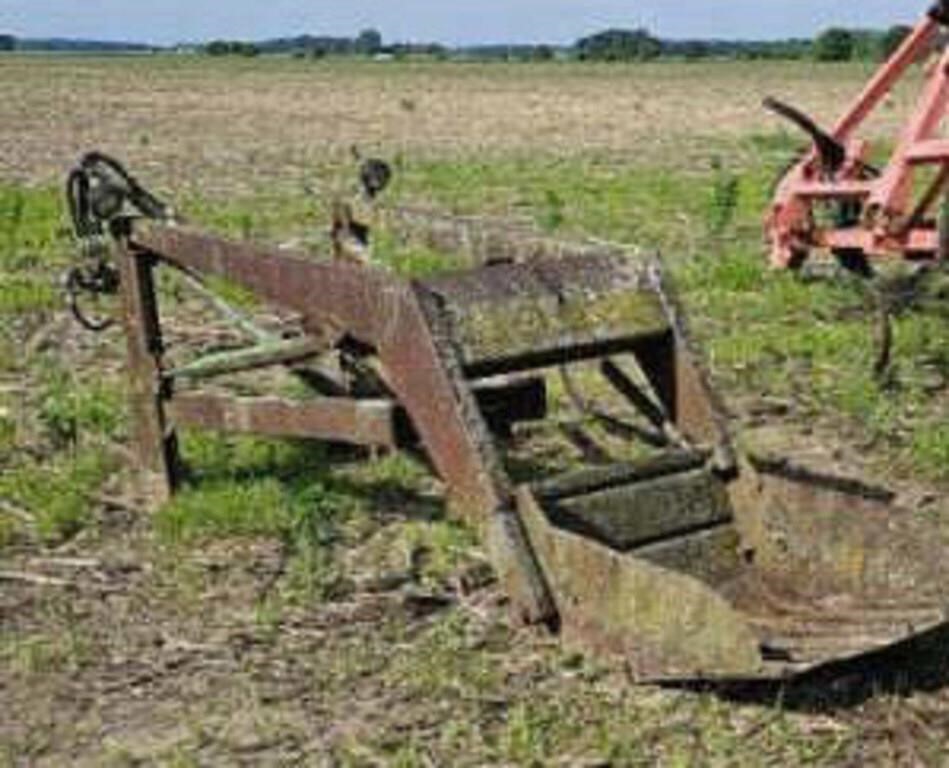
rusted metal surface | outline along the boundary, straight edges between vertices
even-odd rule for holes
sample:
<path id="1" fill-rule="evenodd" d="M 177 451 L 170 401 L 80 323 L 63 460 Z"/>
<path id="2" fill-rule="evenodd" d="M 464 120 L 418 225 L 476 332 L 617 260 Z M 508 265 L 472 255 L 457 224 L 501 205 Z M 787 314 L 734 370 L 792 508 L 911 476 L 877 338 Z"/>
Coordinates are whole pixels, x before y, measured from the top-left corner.
<path id="1" fill-rule="evenodd" d="M 168 420 L 175 425 L 223 432 L 306 438 L 368 447 L 403 448 L 416 445 L 418 440 L 408 415 L 398 403 L 392 400 L 355 399 L 344 397 L 321 397 L 300 402 L 270 397 L 265 398 L 233 397 L 224 394 L 190 393 L 175 393 L 167 403 Z M 506 431 L 514 423 L 542 418 L 545 412 L 543 390 L 535 378 L 521 382 L 501 383 L 475 389 L 475 396 L 493 431 Z"/>
<path id="2" fill-rule="evenodd" d="M 624 551 L 654 545 L 672 537 L 694 533 L 731 522 L 732 514 L 724 487 L 714 479 L 704 466 L 695 470 L 612 487 L 579 496 L 560 498 L 549 509 L 560 525 Z"/>
<path id="3" fill-rule="evenodd" d="M 552 602 L 513 507 L 513 491 L 503 471 L 488 427 L 467 381 L 436 301 L 423 286 L 407 284 L 378 269 L 345 261 L 316 262 L 306 257 L 243 243 L 236 243 L 183 228 L 147 225 L 134 232 L 134 243 L 163 260 L 189 270 L 224 277 L 255 292 L 261 298 L 297 311 L 303 318 L 304 328 L 317 332 L 326 326 L 344 329 L 348 337 L 374 350 L 400 403 L 411 416 L 412 423 L 435 468 L 447 484 L 454 506 L 484 530 L 498 553 L 496 559 L 522 617 L 531 623 L 553 619 Z"/>
<path id="4" fill-rule="evenodd" d="M 440 405 L 450 407 L 460 429 L 454 434 L 439 435 L 439 415 L 431 413 L 433 404 L 428 398 L 439 393 L 428 388 L 431 383 L 430 372 L 417 367 L 411 359 L 396 358 L 391 364 L 403 371 L 405 391 L 410 399 L 402 400 L 415 421 L 421 418 L 429 420 L 432 437 L 444 441 L 446 466 L 468 468 L 478 473 L 480 483 L 490 483 L 493 495 L 487 507 L 474 496 L 468 496 L 463 485 L 451 490 L 454 503 L 462 516 L 480 523 L 498 576 L 514 606 L 517 619 L 530 623 L 555 623 L 557 615 L 551 591 L 514 504 L 514 488 L 505 471 L 488 426 L 465 379 L 459 347 L 453 338 L 441 304 L 435 296 L 417 284 L 414 288 L 419 304 L 419 321 L 426 327 L 434 361 L 441 369 L 452 399 Z M 412 334 L 401 341 L 411 347 L 416 335 Z M 422 439 L 430 452 L 439 447 Z"/>
<path id="5" fill-rule="evenodd" d="M 325 398 L 304 402 L 293 402 L 276 398 L 243 398 L 203 394 L 182 394 L 174 397 L 168 405 L 170 418 L 176 425 L 232 433 L 242 433 L 272 436 L 305 438 L 363 446 L 396 448 L 414 444 L 414 433 L 403 410 L 391 401 L 360 401 L 342 398 Z"/>
<path id="6" fill-rule="evenodd" d="M 531 540 L 549 576 L 567 641 L 599 653 L 623 657 L 631 673 L 640 680 L 672 678 L 698 679 L 709 676 L 754 676 L 761 673 L 763 666 L 757 636 L 728 601 L 698 579 L 651 563 L 552 524 L 530 489 L 524 486 L 519 493 L 519 507 L 530 532 Z"/>
<path id="7" fill-rule="evenodd" d="M 151 256 L 125 244 L 119 258 L 123 297 L 122 318 L 126 341 L 130 407 L 139 474 L 143 494 L 149 505 L 159 506 L 170 498 L 176 483 L 178 458 L 176 434 L 169 428 L 164 409 L 164 394 L 161 380 L 163 347 L 159 314 L 152 272 L 153 264 Z"/>
<path id="8" fill-rule="evenodd" d="M 658 296 L 650 289 L 645 271 L 613 256 L 565 259 L 539 259 L 526 263 L 501 264 L 426 281 L 424 286 L 437 297 L 450 324 L 467 374 L 473 376 L 532 368 L 629 351 L 670 329 Z"/>
<path id="9" fill-rule="evenodd" d="M 776 585 L 759 578 L 742 586 L 744 591 L 735 602 L 748 625 L 758 637 L 764 665 L 762 676 L 783 677 L 851 659 L 890 647 L 949 623 L 949 616 L 944 603 L 937 598 L 908 593 L 897 601 L 857 596 L 846 592 L 828 592 L 818 596 L 801 596 L 785 585 Z"/>
<path id="10" fill-rule="evenodd" d="M 945 581 L 939 545 L 885 493 L 752 450 L 735 452 L 726 415 L 692 340 L 675 295 L 654 261 L 632 258 L 613 247 L 577 246 L 441 218 L 427 231 L 413 220 L 417 236 L 430 244 L 467 250 L 471 270 L 417 281 L 402 280 L 381 268 L 348 259 L 325 260 L 226 239 L 167 223 L 135 223 L 121 264 L 134 410 L 144 473 L 165 483 L 156 500 L 170 492 L 176 464 L 173 425 L 394 447 L 420 445 L 445 483 L 452 512 L 479 528 L 517 618 L 560 627 L 567 641 L 599 653 L 621 656 L 640 680 L 783 677 L 883 647 L 948 621 L 938 595 Z M 272 344 L 165 372 L 151 270 L 161 262 L 195 274 L 221 276 L 298 315 L 306 338 Z M 551 419 L 546 381 L 556 375 L 575 403 L 589 403 L 585 388 L 602 386 L 652 426 L 660 439 L 640 458 L 585 458 L 587 469 L 514 482 L 509 447 L 524 436 L 512 426 L 521 420 Z M 301 402 L 182 391 L 175 383 L 267 365 L 284 365 L 325 352 L 368 374 L 373 386 L 357 387 Z M 583 430 L 588 408 L 575 407 L 577 421 L 560 425 L 580 443 L 596 441 Z M 571 366 L 593 374 L 574 378 Z"/>
<path id="11" fill-rule="evenodd" d="M 713 386 L 701 352 L 696 346 L 675 288 L 662 271 L 654 267 L 652 271 L 652 284 L 662 303 L 672 329 L 672 336 L 666 338 L 666 348 L 653 346 L 642 351 L 639 356 L 643 367 L 653 380 L 655 391 L 664 399 L 667 410 L 678 430 L 690 439 L 710 445 L 714 451 L 713 462 L 716 470 L 726 475 L 735 472 L 737 462 L 726 410 L 720 395 Z"/>
<path id="12" fill-rule="evenodd" d="M 883 649 L 949 623 L 949 607 L 941 595 L 946 575 L 940 551 L 913 513 L 894 507 L 887 493 L 852 480 L 816 474 L 797 466 L 760 464 L 739 482 L 727 484 L 690 463 L 688 455 L 674 455 L 641 472 L 612 468 L 521 489 L 519 498 L 534 544 L 551 584 L 565 633 L 584 646 L 624 657 L 641 679 L 692 678 L 742 679 L 786 677 Z M 714 627 L 714 641 L 700 648 L 681 648 L 684 635 L 699 643 L 692 620 L 678 615 L 681 609 Z M 665 615 L 653 600 L 667 600 Z"/>
<path id="13" fill-rule="evenodd" d="M 756 488 L 754 513 L 760 518 L 759 534 L 747 533 L 746 538 L 762 565 L 786 583 L 799 581 L 798 591 L 808 595 L 842 592 L 888 598 L 930 590 L 943 582 L 947 569 L 939 542 L 927 533 L 926 526 L 911 511 L 899 508 L 885 491 L 799 467 L 791 463 L 773 464 L 759 461 L 753 456 L 751 460 Z"/>
<path id="14" fill-rule="evenodd" d="M 410 414 L 440 473 L 460 495 L 470 498 L 475 509 L 500 507 L 505 496 L 504 484 L 482 468 L 492 462 L 478 455 L 478 450 L 491 451 L 488 443 L 471 452 L 465 422 L 459 411 L 462 385 L 443 366 L 414 289 L 380 270 L 345 262 L 317 262 L 306 257 L 243 243 L 235 243 L 190 230 L 151 225 L 135 231 L 135 243 L 169 262 L 201 273 L 218 275 L 254 291 L 261 298 L 297 311 L 303 318 L 303 326 L 317 331 L 326 326 L 344 329 L 348 337 L 374 350 L 385 367 L 390 385 L 398 388 L 397 397 Z"/>

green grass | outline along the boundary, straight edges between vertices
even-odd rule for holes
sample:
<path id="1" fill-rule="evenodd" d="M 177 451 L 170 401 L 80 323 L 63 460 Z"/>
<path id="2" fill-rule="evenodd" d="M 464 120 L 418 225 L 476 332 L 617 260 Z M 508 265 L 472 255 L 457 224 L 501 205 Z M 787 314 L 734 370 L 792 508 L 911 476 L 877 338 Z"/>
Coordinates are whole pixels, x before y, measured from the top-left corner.
<path id="1" fill-rule="evenodd" d="M 56 271 L 63 266 L 66 243 L 62 226 L 62 215 L 57 195 L 53 190 L 18 187 L 0 183 L 0 319 L 47 312 L 57 306 L 60 301 L 56 284 Z"/>
<path id="2" fill-rule="evenodd" d="M 17 635 L 13 634 L 0 637 L 0 666 L 7 668 L 12 674 L 28 678 L 42 679 L 46 675 L 62 671 L 76 672 L 88 658 L 91 652 L 91 642 L 79 631 L 67 630 L 55 636 L 40 634 Z"/>
<path id="3" fill-rule="evenodd" d="M 408 278 L 419 278 L 464 267 L 464 259 L 430 249 L 423 246 L 404 242 L 391 233 L 383 231 L 373 241 L 373 258 L 400 276 Z"/>
<path id="4" fill-rule="evenodd" d="M 333 559 L 333 549 L 342 539 L 346 523 L 360 507 L 359 500 L 339 487 L 327 470 L 324 451 L 320 446 L 247 438 L 229 439 L 205 433 L 187 433 L 182 442 L 183 453 L 191 470 L 191 483 L 157 513 L 154 524 L 161 542 L 168 548 L 194 547 L 210 540 L 267 538 L 281 541 L 289 553 L 287 590 L 292 595 L 327 597 L 338 591 L 340 576 Z"/>
<path id="5" fill-rule="evenodd" d="M 911 444 L 911 453 L 914 464 L 928 473 L 940 476 L 945 476 L 949 470 L 949 427 L 945 424 L 920 426 L 916 431 Z"/>
<path id="6" fill-rule="evenodd" d="M 695 324 L 723 386 L 742 392 L 754 393 L 793 401 L 798 418 L 822 420 L 826 425 L 847 428 L 879 442 L 885 456 L 903 469 L 909 456 L 909 466 L 921 475 L 940 480 L 949 479 L 949 464 L 939 458 L 945 447 L 945 402 L 926 389 L 926 383 L 945 370 L 946 319 L 934 314 L 915 312 L 900 317 L 895 324 L 896 373 L 892 385 L 887 387 L 872 375 L 876 351 L 873 303 L 855 281 L 807 282 L 791 275 L 768 273 L 756 250 L 735 247 L 727 256 L 697 259 L 678 273 L 687 303 L 701 322 Z"/>
<path id="7" fill-rule="evenodd" d="M 58 447 L 76 446 L 83 440 L 100 441 L 104 439 L 117 439 L 125 427 L 125 410 L 124 391 L 120 382 L 99 380 L 88 382 L 84 381 L 76 374 L 54 363 L 47 363 L 40 374 L 39 405 L 37 415 L 38 420 L 51 442 Z"/>
<path id="8" fill-rule="evenodd" d="M 54 189 L 16 186 L 0 182 L 0 270 L 19 271 L 34 268 L 49 267 L 51 262 L 62 262 L 64 244 L 68 242 L 65 236 L 65 214 L 62 208 L 60 193 Z"/>
<path id="9" fill-rule="evenodd" d="M 158 512 L 153 523 L 163 545 L 173 550 L 198 546 L 212 540 L 271 538 L 282 542 L 289 555 L 286 586 L 288 596 L 329 597 L 347 588 L 335 553 L 348 543 L 363 542 L 389 525 L 386 509 L 412 507 L 414 514 L 379 540 L 378 561 L 365 563 L 370 571 L 388 561 L 403 565 L 418 559 L 416 578 L 423 584 L 441 585 L 467 563 L 476 540 L 469 529 L 444 519 L 440 503 L 431 510 L 414 495 L 428 475 L 420 465 L 400 455 L 351 464 L 331 461 L 322 446 L 245 437 L 231 439 L 207 433 L 189 432 L 183 436 L 182 449 L 191 479 L 174 500 Z"/>
<path id="10" fill-rule="evenodd" d="M 4 408 L 0 408 L 0 467 L 10 458 L 16 446 L 17 428 L 16 423 L 10 411 Z"/>
<path id="11" fill-rule="evenodd" d="M 0 498 L 21 511 L 20 516 L 0 507 L 0 549 L 27 536 L 49 545 L 58 544 L 76 535 L 92 522 L 93 496 L 118 469 L 118 463 L 109 449 L 109 443 L 119 439 L 125 426 L 124 398 L 118 382 L 99 380 L 87 383 L 47 356 L 34 366 L 32 401 L 36 407 L 14 419 L 12 410 L 20 406 L 14 402 L 0 411 Z M 40 444 L 46 459 L 35 458 L 23 449 L 27 444 L 35 450 Z"/>
<path id="12" fill-rule="evenodd" d="M 0 183 L 0 317 L 51 310 L 58 300 L 55 284 L 55 268 L 63 265 L 67 241 L 64 235 L 62 213 L 56 191 L 21 187 Z"/>
<path id="13" fill-rule="evenodd" d="M 12 316 L 51 310 L 58 304 L 58 297 L 51 280 L 27 275 L 20 275 L 0 274 L 0 316 Z"/>
<path id="14" fill-rule="evenodd" d="M 93 503 L 91 497 L 117 469 L 115 460 L 100 451 L 87 450 L 74 458 L 59 456 L 42 464 L 27 464 L 0 475 L 0 499 L 6 499 L 26 511 L 32 518 L 35 535 L 45 544 L 52 545 L 63 542 L 81 531 L 91 522 Z M 7 543 L 19 535 L 22 524 L 0 509 L 0 538 L 5 528 Z"/>
<path id="15" fill-rule="evenodd" d="M 320 446 L 249 438 L 228 439 L 207 433 L 187 433 L 182 441 L 182 451 L 192 471 L 192 484 L 158 514 L 156 524 L 159 532 L 167 543 L 185 543 L 206 538 L 271 536 L 290 539 L 332 540 L 335 525 L 343 520 L 354 509 L 352 501 L 326 487 L 325 453 Z"/>
<path id="16" fill-rule="evenodd" d="M 445 709 L 436 731 L 418 738 L 411 732 L 364 740 L 363 748 L 373 748 L 386 755 L 416 755 L 423 743 L 431 756 L 455 756 L 470 763 L 532 766 L 604 764 L 617 765 L 730 765 L 765 755 L 769 764 L 836 765 L 852 759 L 860 745 L 857 732 L 842 729 L 836 733 L 810 733 L 800 719 L 777 708 L 737 707 L 714 696 L 637 688 L 622 683 L 608 670 L 569 652 L 542 652 L 524 636 L 515 638 L 464 613 L 447 615 L 409 644 L 390 627 L 380 630 L 375 647 L 337 648 L 332 655 L 341 662 L 335 672 L 340 690 L 347 691 L 346 682 L 369 674 L 380 655 L 390 659 L 384 672 L 387 689 L 399 690 L 406 712 L 436 700 Z M 521 684 L 511 691 L 508 675 L 515 675 Z"/>

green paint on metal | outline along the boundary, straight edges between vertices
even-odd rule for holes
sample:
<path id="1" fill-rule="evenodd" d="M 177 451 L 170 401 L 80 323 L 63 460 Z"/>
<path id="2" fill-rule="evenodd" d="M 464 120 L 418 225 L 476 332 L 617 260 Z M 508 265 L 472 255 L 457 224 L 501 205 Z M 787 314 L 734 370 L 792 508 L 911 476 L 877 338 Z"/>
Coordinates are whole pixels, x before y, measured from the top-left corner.
<path id="1" fill-rule="evenodd" d="M 166 373 L 164 377 L 174 380 L 178 379 L 201 380 L 228 374 L 258 369 L 280 364 L 287 364 L 304 361 L 314 357 L 325 351 L 324 345 L 308 338 L 266 343 L 250 348 L 210 355 L 194 362 Z"/>

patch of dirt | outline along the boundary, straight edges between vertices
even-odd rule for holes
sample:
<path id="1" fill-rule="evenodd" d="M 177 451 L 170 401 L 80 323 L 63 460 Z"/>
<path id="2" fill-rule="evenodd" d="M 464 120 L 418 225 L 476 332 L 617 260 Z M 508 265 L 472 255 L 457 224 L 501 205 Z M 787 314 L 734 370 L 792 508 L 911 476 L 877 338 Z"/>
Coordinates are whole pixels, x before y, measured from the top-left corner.
<path id="1" fill-rule="evenodd" d="M 6 56 L 0 63 L 0 103 L 7 105 L 0 120 L 0 178 L 25 182 L 58 181 L 80 154 L 94 147 L 129 160 L 142 175 L 182 195 L 189 186 L 206 196 L 251 194 L 258 189 L 299 188 L 320 175 L 309 171 L 337 164 L 353 144 L 418 161 L 448 157 L 516 157 L 526 152 L 557 157 L 595 156 L 632 157 L 659 167 L 704 167 L 717 146 L 733 154 L 737 140 L 750 135 L 768 135 L 786 127 L 759 107 L 763 97 L 774 93 L 806 107 L 823 122 L 830 122 L 860 89 L 867 73 L 860 67 L 823 67 L 762 62 L 702 65 L 570 66 L 517 66 L 516 73 L 502 65 L 435 64 L 414 66 L 269 60 L 247 64 L 198 58 L 147 57 L 115 60 Z M 874 134 L 892 138 L 914 94 L 898 91 L 874 127 Z M 717 66 L 715 77 L 704 77 L 700 68 Z"/>

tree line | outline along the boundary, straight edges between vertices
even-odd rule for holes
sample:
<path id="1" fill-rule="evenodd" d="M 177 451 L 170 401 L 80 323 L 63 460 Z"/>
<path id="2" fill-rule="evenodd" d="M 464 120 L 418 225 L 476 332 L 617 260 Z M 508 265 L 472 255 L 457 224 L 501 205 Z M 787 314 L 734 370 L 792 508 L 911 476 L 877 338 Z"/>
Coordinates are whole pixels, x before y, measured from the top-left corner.
<path id="1" fill-rule="evenodd" d="M 842 28 L 832 28 L 825 31 L 815 39 L 813 46 L 813 54 L 816 59 L 822 61 L 838 61 L 863 60 L 887 57 L 893 53 L 912 31 L 910 27 L 903 25 L 896 25 L 885 31 L 863 30 L 850 30 Z"/>
<path id="2" fill-rule="evenodd" d="M 822 61 L 878 60 L 889 56 L 912 30 L 899 24 L 887 30 L 853 30 L 832 27 L 813 39 L 791 39 L 770 41 L 716 40 L 662 40 L 645 29 L 608 29 L 579 39 L 571 46 L 513 44 L 483 45 L 449 48 L 436 43 L 408 44 L 385 44 L 380 33 L 373 29 L 362 30 L 355 38 L 302 36 L 253 43 L 214 41 L 203 47 L 209 55 L 257 55 L 261 53 L 283 53 L 320 58 L 330 55 L 389 55 L 397 58 L 408 55 L 421 55 L 440 58 L 469 58 L 489 60 L 533 60 L 572 59 L 582 61 L 647 61 L 662 58 L 700 59 L 713 58 L 740 59 L 814 59 Z"/>
<path id="3" fill-rule="evenodd" d="M 905 25 L 897 25 L 885 30 L 852 30 L 841 28 L 827 29 L 813 39 L 791 39 L 770 41 L 714 40 L 662 40 L 652 36 L 647 29 L 624 30 L 611 29 L 578 40 L 571 49 L 572 57 L 581 60 L 614 61 L 639 61 L 668 57 L 690 59 L 721 58 L 744 59 L 801 59 L 812 58 L 821 61 L 881 60 L 889 57 L 913 30 Z"/>
<path id="4" fill-rule="evenodd" d="M 214 40 L 199 46 L 188 46 L 188 50 L 198 50 L 210 56 L 240 56 L 251 57 L 263 54 L 289 54 L 299 57 L 323 58 L 327 56 L 390 56 L 396 58 L 415 56 L 493 60 L 535 60 L 570 59 L 582 61 L 647 61 L 663 58 L 696 59 L 814 59 L 821 61 L 880 60 L 891 54 L 912 30 L 909 26 L 897 25 L 885 30 L 827 29 L 813 39 L 793 39 L 770 41 L 717 40 L 662 40 L 645 29 L 609 29 L 581 38 L 570 46 L 513 44 L 472 46 L 451 48 L 435 43 L 404 43 L 386 44 L 379 30 L 365 29 L 353 37 L 341 37 L 305 35 L 254 42 L 230 40 Z M 0 34 L 0 51 L 28 50 L 95 51 L 137 51 L 154 49 L 139 44 L 72 40 L 19 40 L 11 34 Z"/>
<path id="5" fill-rule="evenodd" d="M 24 51 L 28 52 L 101 53 L 144 52 L 159 50 L 154 46 L 129 42 L 85 40 L 81 39 L 55 38 L 19 38 L 11 34 L 0 34 L 0 52 Z"/>
<path id="6" fill-rule="evenodd" d="M 202 50 L 207 54 L 213 56 L 235 55 L 242 56 L 255 56 L 263 54 L 289 53 L 299 55 L 309 55 L 315 58 L 321 58 L 331 55 L 339 56 L 354 55 L 375 55 L 383 50 L 383 41 L 381 33 L 374 29 L 364 29 L 355 38 L 305 35 L 287 38 L 278 38 L 255 43 L 240 41 L 214 40 L 204 45 Z"/>

